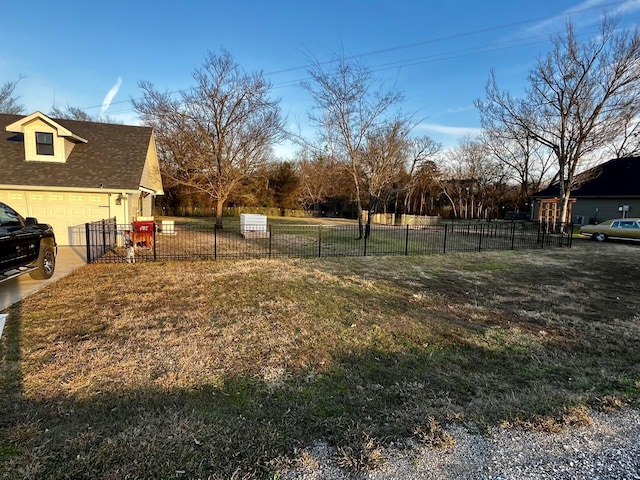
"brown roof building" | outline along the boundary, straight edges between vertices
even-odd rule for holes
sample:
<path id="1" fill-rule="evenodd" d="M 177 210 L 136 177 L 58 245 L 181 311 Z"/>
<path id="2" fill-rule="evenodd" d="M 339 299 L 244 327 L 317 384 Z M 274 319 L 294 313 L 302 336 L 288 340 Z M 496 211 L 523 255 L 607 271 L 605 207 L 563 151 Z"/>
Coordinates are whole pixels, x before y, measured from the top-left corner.
<path id="1" fill-rule="evenodd" d="M 37 217 L 41 222 L 52 224 L 55 230 L 58 243 L 62 245 L 76 245 L 84 243 L 84 223 L 115 217 L 118 224 L 127 224 L 140 217 L 152 217 L 155 197 L 163 192 L 153 129 L 146 127 L 57 119 L 52 119 L 38 111 L 28 116 L 0 114 L 0 200 L 27 216 Z"/>

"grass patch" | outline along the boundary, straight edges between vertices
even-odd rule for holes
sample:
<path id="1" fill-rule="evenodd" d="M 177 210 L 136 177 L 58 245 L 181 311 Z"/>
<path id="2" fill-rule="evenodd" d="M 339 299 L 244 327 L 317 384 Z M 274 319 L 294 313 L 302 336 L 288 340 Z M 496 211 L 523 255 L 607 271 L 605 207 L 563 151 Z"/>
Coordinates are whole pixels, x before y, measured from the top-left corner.
<path id="1" fill-rule="evenodd" d="M 445 430 L 441 426 L 435 419 L 434 417 L 429 417 L 428 421 L 428 425 L 424 426 L 419 425 L 415 427 L 413 434 L 421 444 L 434 448 L 442 448 L 455 444 L 455 439 Z"/>
<path id="2" fill-rule="evenodd" d="M 414 440 L 437 448 L 454 443 L 445 426 L 454 421 L 480 432 L 494 425 L 509 425 L 550 431 L 589 423 L 588 408 L 614 409 L 624 405 L 638 405 L 640 396 L 640 302 L 636 290 L 640 277 L 633 260 L 638 248 L 632 245 L 577 242 L 573 249 L 409 257 L 364 257 L 303 260 L 261 260 L 103 265 L 88 265 L 12 307 L 0 346 L 0 465 L 8 478 L 265 478 L 294 463 L 309 463 L 297 453 L 320 441 L 336 448 L 339 465 L 352 470 L 372 470 L 384 463 L 384 446 Z"/>

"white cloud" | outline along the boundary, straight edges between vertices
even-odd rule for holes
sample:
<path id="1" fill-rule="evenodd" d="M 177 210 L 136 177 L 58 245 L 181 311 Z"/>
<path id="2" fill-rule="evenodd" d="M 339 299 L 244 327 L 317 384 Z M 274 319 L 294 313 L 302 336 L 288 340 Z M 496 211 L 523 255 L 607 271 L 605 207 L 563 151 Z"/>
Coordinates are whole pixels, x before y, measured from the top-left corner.
<path id="1" fill-rule="evenodd" d="M 621 4 L 621 5 L 614 9 L 613 14 L 622 14 L 632 12 L 640 9 L 640 0 L 627 0 Z"/>
<path id="2" fill-rule="evenodd" d="M 459 127 L 442 125 L 427 123 L 421 123 L 418 128 L 429 131 L 450 136 L 462 137 L 463 136 L 472 136 L 477 135 L 481 133 L 481 129 L 476 127 Z"/>
<path id="3" fill-rule="evenodd" d="M 628 0 L 620 2 L 615 8 L 611 8 L 613 3 L 609 0 L 585 0 L 570 8 L 533 26 L 529 30 L 537 33 L 541 33 L 545 32 L 550 33 L 559 30 L 563 30 L 567 21 L 570 20 L 577 26 L 586 26 L 601 22 L 604 11 L 616 15 L 621 15 L 635 11 L 640 9 L 640 0 Z"/>
<path id="4" fill-rule="evenodd" d="M 119 76 L 115 84 L 109 91 L 106 95 L 103 101 L 101 109 L 101 115 L 105 114 L 119 90 L 122 84 L 122 80 Z"/>
<path id="5" fill-rule="evenodd" d="M 447 114 L 463 113 L 475 110 L 476 107 L 472 104 L 467 105 L 459 107 L 454 107 L 446 109 L 445 112 Z"/>

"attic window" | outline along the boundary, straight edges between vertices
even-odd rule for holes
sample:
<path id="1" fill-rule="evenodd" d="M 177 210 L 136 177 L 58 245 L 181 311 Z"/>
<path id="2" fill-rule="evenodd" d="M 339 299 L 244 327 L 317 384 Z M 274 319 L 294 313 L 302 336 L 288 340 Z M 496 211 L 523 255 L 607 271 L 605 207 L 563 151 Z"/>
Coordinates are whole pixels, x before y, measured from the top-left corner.
<path id="1" fill-rule="evenodd" d="M 53 140 L 53 133 L 36 132 L 36 151 L 38 155 L 54 155 Z"/>

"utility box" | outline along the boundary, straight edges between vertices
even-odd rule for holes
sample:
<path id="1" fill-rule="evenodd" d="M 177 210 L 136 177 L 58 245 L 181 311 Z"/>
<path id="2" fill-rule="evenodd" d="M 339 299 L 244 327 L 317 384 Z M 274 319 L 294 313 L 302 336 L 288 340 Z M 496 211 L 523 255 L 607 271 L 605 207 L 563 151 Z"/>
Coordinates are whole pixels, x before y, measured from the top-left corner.
<path id="1" fill-rule="evenodd" d="M 267 218 L 265 215 L 257 214 L 240 214 L 240 228 L 242 236 L 246 238 L 261 238 L 268 237 Z"/>
<path id="2" fill-rule="evenodd" d="M 161 222 L 158 228 L 158 233 L 165 235 L 171 235 L 175 234 L 175 227 L 174 220 L 161 220 Z"/>

